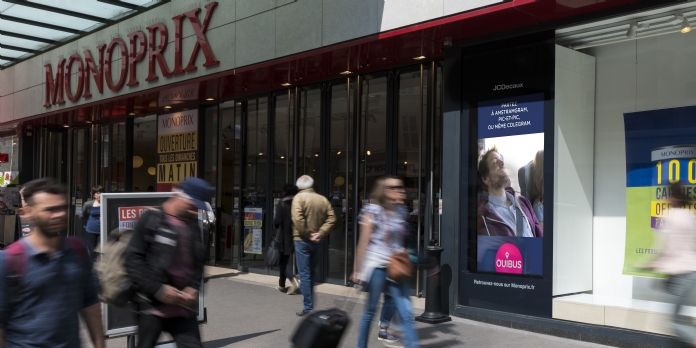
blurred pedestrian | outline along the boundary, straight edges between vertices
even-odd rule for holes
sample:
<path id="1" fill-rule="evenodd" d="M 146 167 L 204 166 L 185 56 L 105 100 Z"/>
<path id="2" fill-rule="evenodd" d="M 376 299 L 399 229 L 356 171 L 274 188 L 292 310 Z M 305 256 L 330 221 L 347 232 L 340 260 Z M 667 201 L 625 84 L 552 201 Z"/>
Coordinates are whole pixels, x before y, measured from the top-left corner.
<path id="1" fill-rule="evenodd" d="M 278 204 L 276 208 L 276 214 L 274 218 L 274 225 L 276 229 L 276 237 L 278 249 L 280 254 L 279 261 L 279 285 L 278 290 L 291 295 L 298 293 L 299 285 L 294 276 L 292 263 L 291 261 L 294 253 L 293 236 L 293 228 L 291 214 L 291 208 L 293 199 L 297 191 L 297 186 L 288 183 L 283 190 L 283 197 Z M 286 288 L 286 280 L 290 281 L 290 285 Z"/>
<path id="2" fill-rule="evenodd" d="M 381 294 L 385 292 L 391 296 L 384 301 L 392 301 L 386 305 L 393 308 L 383 308 L 381 324 L 388 324 L 394 309 L 399 315 L 402 324 L 404 345 L 410 348 L 418 347 L 418 340 L 414 325 L 408 285 L 406 279 L 396 280 L 387 278 L 387 269 L 392 255 L 405 250 L 405 239 L 408 232 L 406 220 L 406 210 L 402 203 L 404 199 L 404 189 L 403 182 L 397 177 L 386 177 L 376 181 L 370 197 L 372 202 L 364 206 L 360 216 L 360 235 L 356 254 L 355 267 L 356 271 L 352 277 L 354 282 L 363 284 L 368 289 L 368 299 L 360 325 L 357 347 L 363 348 L 367 347 L 370 328 Z M 397 344 L 382 325 L 379 326 L 391 340 L 382 340 L 386 343 Z"/>
<path id="3" fill-rule="evenodd" d="M 101 213 L 101 194 L 103 190 L 102 186 L 97 185 L 91 189 L 91 195 L 92 199 L 86 202 L 83 207 L 82 216 L 82 220 L 84 224 L 85 236 L 92 255 L 94 255 L 100 241 Z"/>
<path id="4" fill-rule="evenodd" d="M 677 296 L 672 318 L 674 333 L 684 342 L 696 347 L 696 328 L 693 323 L 690 316 L 682 315 L 680 310 L 686 305 L 692 303 L 696 296 L 696 216 L 694 211 L 688 208 L 691 204 L 681 184 L 677 183 L 670 186 L 670 191 L 668 215 L 665 219 L 662 230 L 663 235 L 659 240 L 658 249 L 656 257 L 649 265 L 651 269 L 667 276 L 665 283 L 668 291 Z"/>
<path id="5" fill-rule="evenodd" d="M 310 175 L 302 175 L 295 183 L 300 192 L 293 198 L 291 209 L 292 214 L 294 245 L 298 271 L 300 278 L 300 287 L 303 297 L 303 309 L 295 314 L 302 316 L 312 311 L 314 307 L 313 284 L 313 273 L 320 241 L 330 233 L 336 221 L 333 209 L 327 198 L 317 193 L 312 189 L 314 181 Z"/>
<path id="6" fill-rule="evenodd" d="M 137 224 L 126 251 L 125 268 L 140 295 L 146 297 L 145 301 L 138 301 L 138 335 L 137 344 L 139 348 L 154 347 L 162 331 L 168 332 L 174 339 L 178 348 L 202 347 L 199 328 L 196 316 L 198 305 L 198 295 L 202 285 L 204 264 L 206 255 L 205 237 L 198 222 L 198 210 L 206 210 L 206 203 L 212 196 L 214 189 L 203 179 L 190 177 L 181 182 L 173 191 L 175 195 L 164 202 L 161 210 L 152 210 L 145 212 Z"/>
<path id="7" fill-rule="evenodd" d="M 78 315 L 83 318 L 95 348 L 105 347 L 100 304 L 98 298 L 98 281 L 93 271 L 87 248 L 79 239 L 65 238 L 68 216 L 67 188 L 51 179 L 37 179 L 26 184 L 22 192 L 25 202 L 21 213 L 32 222 L 30 234 L 11 245 L 0 254 L 0 347 L 52 347 L 67 348 L 80 347 L 79 322 Z"/>

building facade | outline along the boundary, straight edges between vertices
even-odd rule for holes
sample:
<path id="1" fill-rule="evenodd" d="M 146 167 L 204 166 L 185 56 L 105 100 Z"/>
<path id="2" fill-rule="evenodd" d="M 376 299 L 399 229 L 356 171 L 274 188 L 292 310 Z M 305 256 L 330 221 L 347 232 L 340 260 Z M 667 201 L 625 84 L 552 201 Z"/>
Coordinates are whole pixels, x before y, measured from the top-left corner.
<path id="1" fill-rule="evenodd" d="M 27 56 L 0 54 L 0 171 L 4 185 L 49 175 L 69 184 L 72 210 L 70 234 L 83 233 L 79 213 L 92 185 L 102 185 L 107 192 L 165 191 L 186 176 L 200 176 L 217 186 L 213 203 L 220 223 L 213 239 L 210 263 L 262 273 L 274 273 L 263 264 L 263 250 L 274 237 L 273 216 L 284 186 L 303 174 L 314 176 L 317 191 L 329 198 L 338 216 L 338 224 L 322 247 L 319 275 L 322 281 L 347 285 L 358 237 L 357 213 L 367 200 L 373 180 L 381 175 L 399 175 L 406 185 L 412 235 L 411 248 L 421 255 L 426 245 L 441 245 L 445 307 L 453 314 L 580 338 L 578 328 L 630 330 L 658 342 L 668 331 L 669 298 L 655 289 L 661 275 L 640 273 L 641 266 L 654 251 L 652 230 L 659 230 L 661 198 L 638 193 L 663 188 L 669 181 L 694 184 L 691 157 L 666 153 L 646 160 L 635 154 L 671 145 L 683 154 L 691 151 L 688 119 L 694 75 L 689 53 L 696 47 L 688 21 L 696 12 L 694 1 L 492 0 L 469 1 L 283 0 L 187 1 L 164 2 Z M 507 226 L 490 213 L 491 187 L 480 177 L 481 155 L 494 148 L 509 175 L 509 186 L 526 199 L 515 212 L 518 226 Z M 414 294 L 425 296 L 425 269 L 413 279 Z M 647 146 L 648 131 L 657 129 L 651 118 L 667 120 Z"/>

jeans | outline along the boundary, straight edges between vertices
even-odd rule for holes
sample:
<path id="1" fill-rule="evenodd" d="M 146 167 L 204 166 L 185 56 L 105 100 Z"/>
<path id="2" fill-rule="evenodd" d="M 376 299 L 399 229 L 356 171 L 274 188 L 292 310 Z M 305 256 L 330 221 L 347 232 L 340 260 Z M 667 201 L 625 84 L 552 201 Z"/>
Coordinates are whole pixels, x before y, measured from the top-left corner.
<path id="1" fill-rule="evenodd" d="M 379 326 L 380 324 L 380 329 L 385 329 L 389 328 L 394 315 L 396 310 L 393 298 L 389 293 L 385 291 L 384 294 L 384 299 L 381 312 Z"/>
<path id="2" fill-rule="evenodd" d="M 142 313 L 138 315 L 138 323 L 137 348 L 151 348 L 156 344 L 162 331 L 170 333 L 176 343 L 177 348 L 202 348 L 199 327 L 196 317 L 184 318 L 185 317 L 169 318 L 163 318 L 152 315 Z"/>
<path id="3" fill-rule="evenodd" d="M 418 340 L 413 321 L 412 308 L 409 296 L 408 286 L 405 282 L 397 283 L 387 280 L 386 269 L 382 268 L 375 268 L 372 274 L 368 286 L 368 298 L 364 314 L 361 320 L 357 348 L 366 348 L 368 343 L 369 333 L 372 322 L 380 296 L 384 291 L 392 297 L 393 305 L 402 322 L 403 340 L 405 347 L 410 348 L 418 348 Z M 384 318 L 384 309 L 381 316 Z"/>
<path id="4" fill-rule="evenodd" d="M 291 279 L 292 281 L 293 276 L 292 263 L 289 261 L 292 259 L 292 255 L 286 255 L 282 254 L 279 258 L 279 287 L 285 287 L 286 279 Z"/>
<path id="5" fill-rule="evenodd" d="M 300 287 L 303 297 L 303 310 L 308 311 L 313 310 L 314 306 L 313 295 L 313 277 L 312 273 L 316 264 L 316 254 L 320 244 L 303 241 L 294 241 L 295 248 L 296 262 L 300 280 L 301 280 Z"/>

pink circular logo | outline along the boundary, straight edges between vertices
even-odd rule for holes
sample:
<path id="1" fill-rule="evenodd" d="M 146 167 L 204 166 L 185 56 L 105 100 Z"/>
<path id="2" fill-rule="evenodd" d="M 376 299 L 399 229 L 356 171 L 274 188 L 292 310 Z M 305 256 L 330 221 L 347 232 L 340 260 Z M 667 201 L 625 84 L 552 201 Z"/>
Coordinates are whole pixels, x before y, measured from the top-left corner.
<path id="1" fill-rule="evenodd" d="M 522 255 L 517 246 L 511 243 L 505 243 L 501 245 L 496 254 L 495 264 L 497 273 L 501 273 L 520 274 L 523 272 L 523 266 Z"/>

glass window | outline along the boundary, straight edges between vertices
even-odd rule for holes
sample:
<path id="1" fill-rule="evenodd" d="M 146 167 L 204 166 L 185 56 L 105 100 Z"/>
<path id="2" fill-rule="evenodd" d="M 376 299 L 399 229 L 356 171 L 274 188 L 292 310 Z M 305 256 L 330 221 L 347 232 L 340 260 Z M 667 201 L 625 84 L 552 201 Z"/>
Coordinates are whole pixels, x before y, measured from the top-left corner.
<path id="1" fill-rule="evenodd" d="M 362 82 L 361 88 L 360 135 L 361 150 L 360 155 L 360 177 L 359 198 L 364 201 L 369 198 L 369 192 L 375 179 L 386 174 L 387 172 L 386 162 L 387 158 L 387 77 L 366 77 Z"/>
<path id="2" fill-rule="evenodd" d="M 220 174 L 221 178 L 220 206 L 221 210 L 217 240 L 217 261 L 233 264 L 234 260 L 239 260 L 240 251 L 238 247 L 241 233 L 240 223 L 241 219 L 240 212 L 242 154 L 242 136 L 241 125 L 242 115 L 240 102 L 231 101 L 220 105 L 220 114 L 221 170 Z"/>
<path id="3" fill-rule="evenodd" d="M 336 84 L 331 87 L 331 98 L 329 119 L 330 124 L 328 160 L 328 175 L 330 187 L 328 198 L 332 205 L 337 218 L 336 224 L 328 239 L 329 249 L 328 266 L 328 279 L 341 283 L 345 283 L 346 277 L 352 273 L 353 257 L 353 231 L 352 227 L 354 216 L 352 208 L 352 188 L 351 184 L 353 179 L 353 151 L 351 151 L 352 127 L 353 122 L 352 111 L 353 93 L 351 84 L 345 82 Z"/>
<path id="4" fill-rule="evenodd" d="M 303 89 L 300 94 L 300 130 L 299 139 L 300 143 L 299 152 L 298 176 L 305 174 L 312 176 L 315 182 L 314 187 L 318 190 L 323 187 L 320 175 L 321 131 L 321 88 Z"/>
<path id="5" fill-rule="evenodd" d="M 17 136 L 11 135 L 12 136 L 0 137 L 0 173 L 2 177 L 0 177 L 0 187 L 4 187 L 14 182 L 18 175 L 18 170 L 19 164 L 18 153 Z"/>
<path id="6" fill-rule="evenodd" d="M 126 168 L 125 164 L 126 156 L 126 121 L 121 121 L 110 124 L 102 125 L 102 170 L 104 189 L 108 192 L 125 192 L 125 172 Z"/>
<path id="7" fill-rule="evenodd" d="M 268 167 L 268 97 L 249 99 L 247 106 L 246 129 L 246 163 L 243 189 L 244 223 L 245 228 L 244 237 L 244 249 L 246 265 L 250 267 L 263 267 L 263 247 L 269 242 L 273 232 L 271 228 L 264 223 L 267 219 L 267 204 L 268 194 L 267 189 Z"/>
<path id="8" fill-rule="evenodd" d="M 151 115 L 143 117 L 134 118 L 133 135 L 132 179 L 132 192 L 154 192 L 157 184 L 157 147 L 157 115 Z"/>
<path id="9" fill-rule="evenodd" d="M 273 163 L 274 177 L 273 184 L 274 198 L 281 198 L 283 186 L 287 184 L 294 184 L 295 180 L 294 165 L 294 154 L 293 154 L 296 142 L 295 136 L 294 105 L 294 94 L 291 89 L 275 96 L 275 103 L 274 144 Z"/>
<path id="10" fill-rule="evenodd" d="M 218 132 L 219 128 L 218 107 L 217 105 L 205 109 L 203 121 L 204 126 L 203 143 L 203 147 L 200 152 L 203 152 L 203 159 L 204 163 L 202 164 L 203 172 L 203 178 L 214 186 L 218 186 L 218 179 L 217 175 L 218 171 Z M 215 193 L 212 202 L 213 207 L 217 207 L 217 193 Z"/>

